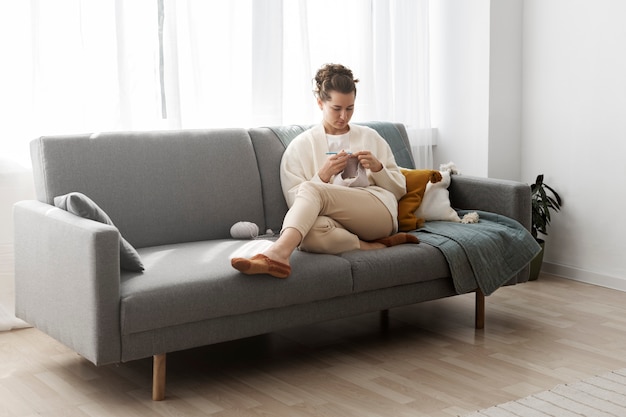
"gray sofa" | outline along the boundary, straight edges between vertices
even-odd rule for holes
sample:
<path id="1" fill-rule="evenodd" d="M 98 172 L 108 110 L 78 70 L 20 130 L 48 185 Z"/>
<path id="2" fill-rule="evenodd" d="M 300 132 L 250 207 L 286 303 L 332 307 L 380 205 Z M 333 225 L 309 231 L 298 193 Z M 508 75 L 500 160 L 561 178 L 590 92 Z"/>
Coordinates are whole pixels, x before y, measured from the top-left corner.
<path id="1" fill-rule="evenodd" d="M 104 133 L 55 137 L 42 137 L 30 142 L 37 200 L 21 201 L 14 206 L 15 246 L 16 315 L 98 365 L 125 362 L 148 357 L 154 357 L 153 399 L 165 398 L 165 353 L 271 332 L 280 329 L 396 307 L 456 295 L 447 259 L 433 246 L 423 243 L 364 252 L 357 251 L 335 256 L 296 251 L 291 258 L 293 273 L 286 281 L 264 276 L 248 277 L 231 268 L 230 259 L 235 253 L 253 251 L 263 241 L 231 239 L 230 227 L 240 220 L 258 224 L 263 234 L 267 228 L 278 232 L 287 209 L 279 182 L 279 161 L 290 140 L 306 128 L 300 125 L 269 128 Z M 456 175 L 449 188 L 453 207 L 500 213 L 530 227 L 530 195 L 528 185 L 515 182 Z M 77 191 L 86 195 L 108 214 L 114 225 L 82 218 L 54 206 L 54 197 Z M 397 133 L 402 140 L 391 143 L 399 166 L 414 168 L 403 124 L 372 123 L 387 139 Z M 120 235 L 136 248 L 145 268 L 143 272 L 120 270 Z M 476 288 L 476 327 L 481 329 L 484 323 L 484 295 Z M 511 284 L 527 281 L 526 268 L 506 283 Z"/>

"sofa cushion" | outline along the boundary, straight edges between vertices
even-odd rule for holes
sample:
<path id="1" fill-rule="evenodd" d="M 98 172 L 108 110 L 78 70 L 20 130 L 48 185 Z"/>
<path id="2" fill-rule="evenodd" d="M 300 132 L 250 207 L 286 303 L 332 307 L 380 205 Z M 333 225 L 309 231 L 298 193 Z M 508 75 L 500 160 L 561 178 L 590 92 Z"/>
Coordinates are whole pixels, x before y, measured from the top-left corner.
<path id="1" fill-rule="evenodd" d="M 461 220 L 456 211 L 451 206 L 448 189 L 451 179 L 449 171 L 441 171 L 442 181 L 435 183 L 428 183 L 421 203 L 415 213 L 416 218 L 422 218 L 426 221 L 447 221 L 460 222 Z"/>
<path id="2" fill-rule="evenodd" d="M 37 198 L 52 205 L 53 197 L 75 191 L 80 191 L 95 201 L 115 222 L 122 235 L 137 248 L 210 239 L 230 238 L 230 226 L 239 221 L 248 221 L 257 224 L 264 230 L 264 211 L 257 157 L 246 129 L 209 129 L 147 132 L 113 132 L 71 136 L 43 137 L 30 142 Z"/>
<path id="3" fill-rule="evenodd" d="M 398 201 L 398 226 L 400 231 L 411 231 L 423 226 L 424 219 L 416 217 L 415 213 L 421 204 L 428 182 L 435 183 L 442 180 L 440 171 L 430 170 L 406 169 L 401 168 L 402 173 L 406 179 L 406 194 Z"/>
<path id="4" fill-rule="evenodd" d="M 138 249 L 147 271 L 142 274 L 123 273 L 121 283 L 121 333 L 128 334 L 225 316 L 234 315 L 327 299 L 350 294 L 352 290 L 351 268 L 348 261 L 337 256 L 313 254 L 297 251 L 291 257 L 292 274 L 286 279 L 278 279 L 264 275 L 251 276 L 242 274 L 231 267 L 230 259 L 235 256 L 249 256 L 261 250 L 267 241 L 213 240 Z"/>
<path id="5" fill-rule="evenodd" d="M 354 286 L 352 291 L 356 293 L 403 285 L 442 278 L 452 277 L 444 255 L 436 248 L 425 243 L 400 245 L 377 250 L 363 251 L 354 251 L 345 253 L 340 256 L 351 263 L 352 267 Z"/>
<path id="6" fill-rule="evenodd" d="M 285 146 L 273 130 L 269 128 L 251 128 L 249 132 L 257 160 L 260 177 L 263 196 L 263 202 L 266 219 L 264 231 L 268 228 L 277 233 L 281 230 L 283 219 L 288 209 L 283 193 L 280 180 L 280 165 Z M 297 131 L 288 131 L 295 136 Z"/>
<path id="7" fill-rule="evenodd" d="M 78 216 L 98 222 L 110 225 L 115 226 L 109 216 L 92 200 L 84 194 L 77 192 L 73 192 L 64 195 L 55 197 L 54 202 L 55 206 Z M 138 272 L 144 271 L 144 267 L 138 253 L 134 247 L 120 235 L 120 265 L 121 269 Z"/>

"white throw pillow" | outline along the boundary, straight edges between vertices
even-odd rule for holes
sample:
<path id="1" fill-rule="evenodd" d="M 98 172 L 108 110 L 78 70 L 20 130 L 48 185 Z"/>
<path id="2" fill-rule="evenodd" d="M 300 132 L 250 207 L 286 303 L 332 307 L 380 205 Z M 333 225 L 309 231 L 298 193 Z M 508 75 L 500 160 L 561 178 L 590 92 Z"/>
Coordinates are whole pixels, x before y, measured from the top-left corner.
<path id="1" fill-rule="evenodd" d="M 451 182 L 450 171 L 440 171 L 442 176 L 442 181 L 435 183 L 428 183 L 421 204 L 415 212 L 415 217 L 425 219 L 425 221 L 434 221 L 439 220 L 443 221 L 462 222 L 457 213 L 451 206 L 448 188 Z"/>

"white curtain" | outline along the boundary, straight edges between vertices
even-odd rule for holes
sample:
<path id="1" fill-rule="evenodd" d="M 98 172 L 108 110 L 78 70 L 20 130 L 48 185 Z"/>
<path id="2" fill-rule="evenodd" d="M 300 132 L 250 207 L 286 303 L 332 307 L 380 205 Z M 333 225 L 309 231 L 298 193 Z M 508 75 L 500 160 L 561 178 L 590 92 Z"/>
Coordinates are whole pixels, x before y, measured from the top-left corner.
<path id="1" fill-rule="evenodd" d="M 4 157 L 28 161 L 28 140 L 40 135 L 117 130 L 263 126 L 298 123 L 311 124 L 319 122 L 321 115 L 312 95 L 312 79 L 317 68 L 331 61 L 349 66 L 360 80 L 354 121 L 381 120 L 402 122 L 408 125 L 418 168 L 432 168 L 428 80 L 428 0 L 119 0 L 102 2 L 91 0 L 32 0 L 2 3 L 0 7 L 0 42 L 4 59 L 0 71 L 1 100 L 0 151 Z"/>
<path id="2" fill-rule="evenodd" d="M 156 2 L 143 0 L 128 2 L 122 1 L 33 0 L 4 2 L 0 6 L 0 41 L 3 63 L 0 67 L 0 87 L 3 98 L 0 102 L 2 118 L 0 129 L 2 155 L 23 162 L 28 159 L 28 140 L 42 135 L 129 129 L 149 129 L 161 126 L 158 84 L 155 71 L 158 67 L 156 43 L 157 15 Z"/>

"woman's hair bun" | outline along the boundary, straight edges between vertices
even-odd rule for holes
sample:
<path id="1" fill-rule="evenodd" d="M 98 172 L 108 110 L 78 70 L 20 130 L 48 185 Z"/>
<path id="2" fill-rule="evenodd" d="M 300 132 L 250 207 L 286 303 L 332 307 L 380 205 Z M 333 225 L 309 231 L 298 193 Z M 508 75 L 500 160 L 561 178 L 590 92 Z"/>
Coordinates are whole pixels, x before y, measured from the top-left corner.
<path id="1" fill-rule="evenodd" d="M 345 94 L 354 92 L 356 96 L 356 84 L 360 81 L 354 78 L 352 71 L 348 68 L 340 64 L 326 64 L 318 70 L 314 80 L 315 84 L 314 93 L 317 97 L 324 101 L 330 100 L 330 91 L 336 91 Z"/>

